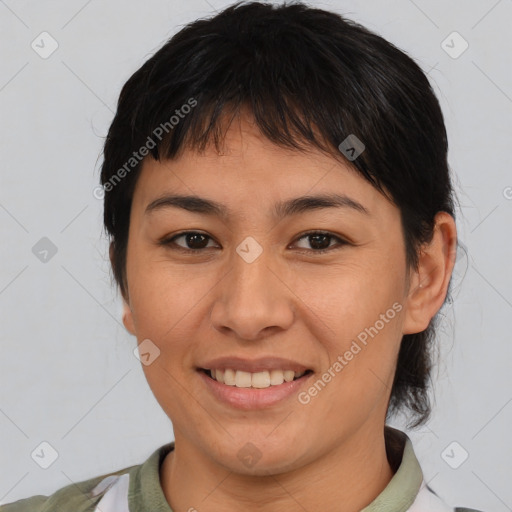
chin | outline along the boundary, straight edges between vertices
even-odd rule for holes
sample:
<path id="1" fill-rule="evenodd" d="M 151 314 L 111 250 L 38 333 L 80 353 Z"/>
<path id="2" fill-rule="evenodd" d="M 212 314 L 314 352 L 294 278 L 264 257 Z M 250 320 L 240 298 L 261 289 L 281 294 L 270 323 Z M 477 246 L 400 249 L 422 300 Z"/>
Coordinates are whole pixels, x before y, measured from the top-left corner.
<path id="1" fill-rule="evenodd" d="M 234 439 L 226 439 L 225 446 L 220 447 L 220 452 L 214 455 L 218 462 L 234 472 L 245 475 L 262 476 L 284 473 L 300 467 L 301 449 L 294 440 L 297 436 L 276 437 L 270 441 L 267 428 L 264 433 L 260 436 L 255 435 L 253 430 L 249 435 L 242 435 L 234 436 Z"/>
<path id="2" fill-rule="evenodd" d="M 233 454 L 230 458 L 228 466 L 229 470 L 242 475 L 253 476 L 266 476 L 282 474 L 293 470 L 300 467 L 293 449 L 288 452 L 276 453 L 265 452 L 260 456 L 248 456 L 246 452 L 243 457 L 239 458 L 238 453 Z M 226 465 L 226 459 L 222 462 Z"/>

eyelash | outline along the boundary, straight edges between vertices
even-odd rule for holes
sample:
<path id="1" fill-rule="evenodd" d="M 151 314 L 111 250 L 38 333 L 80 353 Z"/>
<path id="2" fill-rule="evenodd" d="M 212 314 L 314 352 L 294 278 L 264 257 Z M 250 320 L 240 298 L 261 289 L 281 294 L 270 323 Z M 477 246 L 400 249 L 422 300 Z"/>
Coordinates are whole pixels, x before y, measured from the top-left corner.
<path id="1" fill-rule="evenodd" d="M 159 241 L 159 245 L 168 247 L 173 250 L 176 250 L 185 253 L 198 253 L 209 248 L 195 249 L 190 249 L 182 247 L 176 244 L 175 240 L 183 236 L 192 234 L 202 235 L 213 241 L 213 238 L 203 233 L 195 231 L 184 231 L 170 238 L 165 238 Z M 329 232 L 319 231 L 311 231 L 302 234 L 295 240 L 298 241 L 309 236 L 318 235 L 322 235 L 338 241 L 338 245 L 324 249 L 314 250 L 302 249 L 301 252 L 312 252 L 315 254 L 323 254 L 339 248 L 345 245 L 350 245 L 350 243 L 342 238 Z"/>

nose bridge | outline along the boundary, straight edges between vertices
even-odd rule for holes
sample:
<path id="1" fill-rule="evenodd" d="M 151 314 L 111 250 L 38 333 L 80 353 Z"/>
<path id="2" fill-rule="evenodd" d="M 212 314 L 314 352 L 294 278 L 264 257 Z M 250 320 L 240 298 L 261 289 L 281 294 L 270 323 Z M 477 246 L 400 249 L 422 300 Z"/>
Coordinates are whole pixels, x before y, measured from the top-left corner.
<path id="1" fill-rule="evenodd" d="M 269 268 L 271 264 L 270 249 L 265 249 L 253 237 L 247 237 L 237 246 L 235 251 L 231 258 L 231 269 L 230 289 L 229 296 L 236 300 L 236 304 L 242 307 L 251 306 L 254 313 L 258 310 L 262 311 L 271 307 L 272 297 L 270 290 L 273 275 Z"/>
<path id="2" fill-rule="evenodd" d="M 270 250 L 262 247 L 255 239 L 249 237 L 241 243 L 240 243 L 232 257 L 232 281 L 235 285 L 235 293 L 241 294 L 244 299 L 253 292 L 256 294 L 268 289 L 270 269 Z"/>
<path id="3" fill-rule="evenodd" d="M 292 320 L 293 315 L 289 306 L 285 285 L 276 277 L 272 260 L 272 255 L 270 249 L 265 249 L 253 237 L 247 237 L 236 248 L 229 260 L 230 271 L 221 282 L 222 291 L 215 304 L 212 313 L 212 322 L 218 328 L 227 327 L 236 332 L 241 337 L 249 339 L 258 337 L 260 331 L 268 327 L 274 326 L 286 327 Z"/>

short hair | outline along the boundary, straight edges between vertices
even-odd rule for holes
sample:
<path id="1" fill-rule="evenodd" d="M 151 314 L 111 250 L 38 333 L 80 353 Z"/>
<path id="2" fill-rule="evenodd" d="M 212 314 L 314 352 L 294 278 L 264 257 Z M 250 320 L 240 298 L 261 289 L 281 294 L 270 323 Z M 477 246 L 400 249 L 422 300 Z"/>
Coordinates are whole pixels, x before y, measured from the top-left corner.
<path id="1" fill-rule="evenodd" d="M 448 142 L 441 108 L 425 74 L 411 58 L 385 39 L 341 15 L 295 2 L 278 5 L 253 1 L 235 3 L 212 17 L 200 19 L 186 25 L 171 38 L 132 75 L 122 88 L 115 115 L 104 144 L 101 183 L 104 190 L 104 225 L 111 242 L 113 275 L 123 296 L 127 298 L 126 257 L 132 196 L 140 169 L 143 154 L 158 161 L 173 159 L 186 149 L 201 153 L 212 139 L 217 150 L 225 135 L 221 121 L 223 115 L 239 116 L 242 108 L 249 108 L 262 135 L 276 145 L 301 151 L 314 147 L 336 158 L 346 159 L 357 172 L 397 206 L 400 212 L 408 268 L 417 269 L 420 245 L 432 240 L 435 214 L 443 210 L 455 218 L 453 192 L 447 160 Z M 387 415 L 408 410 L 409 426 L 416 427 L 426 422 L 431 413 L 429 390 L 437 314 L 424 331 L 402 337 Z M 340 145 L 349 136 L 354 136 L 364 143 L 364 150 L 355 160 L 341 154 Z"/>

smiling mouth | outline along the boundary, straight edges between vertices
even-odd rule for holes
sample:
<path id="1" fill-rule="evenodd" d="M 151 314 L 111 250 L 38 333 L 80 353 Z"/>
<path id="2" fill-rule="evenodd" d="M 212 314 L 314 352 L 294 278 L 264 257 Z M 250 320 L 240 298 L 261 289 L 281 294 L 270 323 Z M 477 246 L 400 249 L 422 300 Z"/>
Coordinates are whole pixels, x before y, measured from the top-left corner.
<path id="1" fill-rule="evenodd" d="M 312 373 L 312 370 L 297 372 L 290 370 L 275 370 L 262 371 L 253 373 L 239 370 L 229 369 L 222 370 L 220 369 L 199 369 L 210 378 L 224 385 L 241 388 L 247 388 L 262 389 L 282 385 L 283 383 L 290 382 L 297 380 Z"/>

